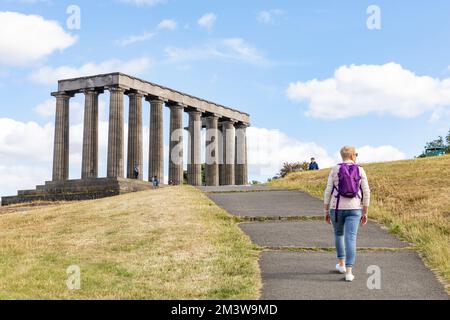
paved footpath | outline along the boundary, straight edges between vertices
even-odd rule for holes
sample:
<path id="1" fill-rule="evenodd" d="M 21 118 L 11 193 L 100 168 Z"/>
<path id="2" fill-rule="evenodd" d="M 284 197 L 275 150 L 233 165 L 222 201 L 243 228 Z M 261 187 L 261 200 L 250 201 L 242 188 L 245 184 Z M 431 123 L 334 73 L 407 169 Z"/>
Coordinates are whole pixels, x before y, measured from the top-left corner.
<path id="1" fill-rule="evenodd" d="M 321 221 L 323 208 L 321 201 L 302 192 L 281 190 L 262 186 L 254 187 L 204 187 L 200 188 L 215 202 L 230 213 L 242 218 L 241 229 L 258 245 L 264 248 L 260 258 L 260 266 L 263 280 L 262 299 L 310 300 L 315 299 L 428 299 L 449 299 L 442 285 L 431 271 L 427 269 L 418 255 L 410 244 L 403 242 L 391 235 L 376 223 L 371 222 L 365 227 L 360 229 L 358 244 L 359 251 L 354 272 L 356 278 L 353 283 L 344 282 L 344 276 L 333 270 L 336 263 L 332 227 Z M 381 289 L 369 289 L 368 283 L 374 285 L 372 266 L 379 266 Z"/>

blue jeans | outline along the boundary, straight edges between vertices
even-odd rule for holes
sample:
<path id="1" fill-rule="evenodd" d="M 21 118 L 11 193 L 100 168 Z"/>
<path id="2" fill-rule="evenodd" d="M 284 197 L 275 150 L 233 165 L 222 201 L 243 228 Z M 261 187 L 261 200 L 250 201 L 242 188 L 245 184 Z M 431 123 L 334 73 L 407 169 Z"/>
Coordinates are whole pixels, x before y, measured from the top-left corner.
<path id="1" fill-rule="evenodd" d="M 335 239 L 336 250 L 338 259 L 346 260 L 346 267 L 353 267 L 356 259 L 356 245 L 357 235 L 362 215 L 362 210 L 338 210 L 338 220 L 336 223 L 336 212 L 333 208 L 330 212 L 331 220 L 333 224 Z"/>

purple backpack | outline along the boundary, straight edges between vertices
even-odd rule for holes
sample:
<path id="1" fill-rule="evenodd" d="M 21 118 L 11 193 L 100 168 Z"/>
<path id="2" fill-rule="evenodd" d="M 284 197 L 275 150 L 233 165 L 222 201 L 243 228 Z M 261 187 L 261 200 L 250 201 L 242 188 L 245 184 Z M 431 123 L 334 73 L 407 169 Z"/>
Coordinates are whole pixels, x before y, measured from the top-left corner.
<path id="1" fill-rule="evenodd" d="M 332 191 L 332 195 L 335 189 L 338 193 L 337 197 L 336 210 L 336 223 L 338 220 L 338 214 L 340 198 L 342 197 L 351 198 L 359 197 L 359 191 L 361 191 L 361 195 L 363 195 L 362 187 L 360 185 L 361 178 L 359 166 L 360 165 L 354 164 L 341 163 L 340 166 L 338 175 L 339 179 L 338 187 L 334 186 Z"/>

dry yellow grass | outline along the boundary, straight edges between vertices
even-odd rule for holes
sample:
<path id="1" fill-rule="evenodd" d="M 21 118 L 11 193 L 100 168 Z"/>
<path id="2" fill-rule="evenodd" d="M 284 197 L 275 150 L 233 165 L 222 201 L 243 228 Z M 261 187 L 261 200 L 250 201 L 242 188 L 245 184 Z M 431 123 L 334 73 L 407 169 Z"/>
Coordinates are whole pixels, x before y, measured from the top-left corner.
<path id="1" fill-rule="evenodd" d="M 387 226 L 391 231 L 410 243 L 416 244 L 427 265 L 438 272 L 450 292 L 450 156 L 432 158 L 363 165 L 368 175 L 373 200 L 370 209 L 369 216 L 379 222 Z M 293 189 L 301 189 L 315 196 L 322 198 L 329 170 L 323 170 L 314 172 L 294 173 L 283 179 L 271 182 L 269 185 Z"/>
<path id="2" fill-rule="evenodd" d="M 197 190 L 190 187 L 177 187 L 149 191 L 98 200 L 67 204 L 23 212 L 0 215 L 0 299 L 233 299 L 255 299 L 259 297 L 261 281 L 258 263 L 258 250 L 237 226 L 233 218 Z M 66 268 L 76 264 L 81 270 L 81 289 L 72 291 L 66 287 Z"/>

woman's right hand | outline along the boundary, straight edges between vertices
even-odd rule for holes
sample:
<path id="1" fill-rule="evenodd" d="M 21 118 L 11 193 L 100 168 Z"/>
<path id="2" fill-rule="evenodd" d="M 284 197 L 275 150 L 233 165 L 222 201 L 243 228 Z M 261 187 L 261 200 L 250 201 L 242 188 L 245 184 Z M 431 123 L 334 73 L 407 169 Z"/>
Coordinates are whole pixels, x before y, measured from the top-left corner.
<path id="1" fill-rule="evenodd" d="M 332 224 L 331 221 L 331 217 L 329 213 L 326 213 L 325 215 L 325 219 L 328 224 L 331 225 Z"/>
<path id="2" fill-rule="evenodd" d="M 367 216 L 365 213 L 363 216 L 362 214 L 361 221 L 361 225 L 364 226 L 366 225 L 368 221 Z"/>

